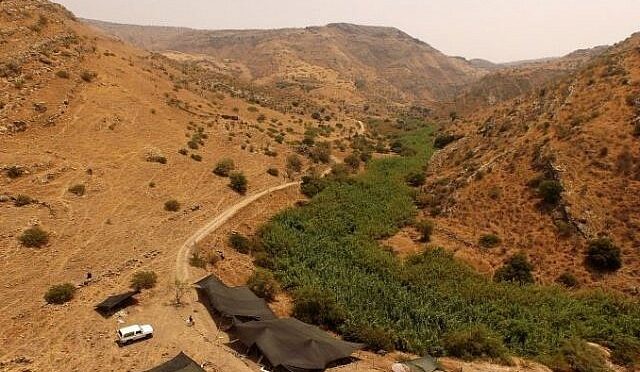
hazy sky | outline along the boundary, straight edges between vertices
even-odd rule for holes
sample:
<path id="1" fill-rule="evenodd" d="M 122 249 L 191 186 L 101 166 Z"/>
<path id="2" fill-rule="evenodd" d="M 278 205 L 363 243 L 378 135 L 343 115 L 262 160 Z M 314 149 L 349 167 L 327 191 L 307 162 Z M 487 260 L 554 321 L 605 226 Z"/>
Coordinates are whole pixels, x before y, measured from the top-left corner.
<path id="1" fill-rule="evenodd" d="M 342 22 L 375 25 L 394 26 L 426 42 L 447 54 L 475 58 L 483 58 L 498 62 L 563 55 L 576 49 L 617 42 L 640 30 L 640 0 L 107 0 L 57 0 L 81 17 L 134 24 L 180 26 L 209 29 L 268 28 L 297 27 Z"/>

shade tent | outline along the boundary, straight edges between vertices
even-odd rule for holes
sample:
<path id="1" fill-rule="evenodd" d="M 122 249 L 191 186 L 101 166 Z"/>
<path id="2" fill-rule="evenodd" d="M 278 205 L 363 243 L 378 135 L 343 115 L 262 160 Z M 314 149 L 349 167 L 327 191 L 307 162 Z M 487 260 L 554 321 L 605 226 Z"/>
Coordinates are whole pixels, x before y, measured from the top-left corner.
<path id="1" fill-rule="evenodd" d="M 362 344 L 351 343 L 336 339 L 318 328 L 304 323 L 294 318 L 285 318 L 262 321 L 252 321 L 244 323 L 239 323 L 234 326 L 234 332 L 240 341 L 247 347 L 256 347 L 270 363 L 274 367 L 281 367 L 290 371 L 323 370 L 331 363 L 348 357 L 356 350 L 362 348 Z"/>
<path id="2" fill-rule="evenodd" d="M 205 370 L 199 366 L 196 362 L 182 352 L 171 360 L 163 364 L 153 368 L 145 372 L 205 372 Z"/>
<path id="3" fill-rule="evenodd" d="M 226 316 L 237 318 L 242 318 L 252 320 L 268 320 L 276 318 L 263 299 L 259 298 L 248 287 L 229 287 L 213 276 L 208 276 L 194 284 L 200 293 L 205 295 L 211 306 L 217 311 Z"/>
<path id="4" fill-rule="evenodd" d="M 113 311 L 117 308 L 125 304 L 125 303 L 133 298 L 133 296 L 139 293 L 138 291 L 130 291 L 128 292 L 111 296 L 107 298 L 103 301 L 95 306 L 96 310 L 104 313 L 108 313 Z"/>

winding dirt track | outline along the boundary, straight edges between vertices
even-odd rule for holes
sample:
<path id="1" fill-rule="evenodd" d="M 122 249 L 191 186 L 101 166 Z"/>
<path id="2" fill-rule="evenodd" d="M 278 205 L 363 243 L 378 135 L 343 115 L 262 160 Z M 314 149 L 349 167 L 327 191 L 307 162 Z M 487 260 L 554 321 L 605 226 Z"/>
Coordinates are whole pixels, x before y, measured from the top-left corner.
<path id="1" fill-rule="evenodd" d="M 211 220 L 204 226 L 197 231 L 190 237 L 185 242 L 180 248 L 176 260 L 176 279 L 185 282 L 191 281 L 189 260 L 193 249 L 198 242 L 213 232 L 234 216 L 240 211 L 260 199 L 270 194 L 290 187 L 299 186 L 301 181 L 296 181 L 283 184 L 269 188 L 258 193 L 247 196 L 242 199 L 237 203 L 231 206 Z"/>

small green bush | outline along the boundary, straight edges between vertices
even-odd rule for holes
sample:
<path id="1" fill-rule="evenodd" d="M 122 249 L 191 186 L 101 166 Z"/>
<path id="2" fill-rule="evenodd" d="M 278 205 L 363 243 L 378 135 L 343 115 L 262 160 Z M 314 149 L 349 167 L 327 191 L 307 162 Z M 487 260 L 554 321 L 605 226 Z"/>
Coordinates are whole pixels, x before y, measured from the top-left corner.
<path id="1" fill-rule="evenodd" d="M 70 187 L 69 187 L 68 191 L 78 196 L 82 196 L 85 194 L 86 190 L 86 189 L 85 185 L 81 184 L 77 184 Z"/>
<path id="2" fill-rule="evenodd" d="M 262 298 L 268 301 L 273 301 L 280 290 L 280 286 L 274 276 L 271 272 L 263 269 L 256 269 L 247 282 L 247 285 L 251 291 L 255 293 L 257 296 Z"/>
<path id="3" fill-rule="evenodd" d="M 277 177 L 279 176 L 279 170 L 276 168 L 269 168 L 266 173 L 272 176 Z"/>
<path id="4" fill-rule="evenodd" d="M 253 255 L 253 262 L 256 266 L 271 270 L 275 269 L 275 264 L 273 259 L 268 253 L 264 252 L 258 252 Z"/>
<path id="5" fill-rule="evenodd" d="M 181 206 L 181 205 L 177 200 L 173 199 L 169 200 L 164 203 L 164 209 L 167 211 L 172 212 L 176 212 L 180 210 Z"/>
<path id="6" fill-rule="evenodd" d="M 196 160 L 194 161 L 201 162 L 202 160 L 202 156 L 198 154 L 191 154 L 191 159 Z"/>
<path id="7" fill-rule="evenodd" d="M 556 278 L 556 283 L 557 283 L 564 286 L 568 288 L 575 288 L 579 286 L 579 283 L 577 278 L 572 273 L 567 271 L 567 272 L 562 273 L 561 275 Z"/>
<path id="8" fill-rule="evenodd" d="M 44 296 L 45 301 L 50 304 L 56 304 L 58 305 L 63 304 L 72 300 L 74 296 L 76 289 L 74 285 L 70 283 L 65 283 L 52 286 L 47 291 Z"/>
<path id="9" fill-rule="evenodd" d="M 8 177 L 12 179 L 18 178 L 22 176 L 24 174 L 24 170 L 21 168 L 17 166 L 9 166 L 6 172 Z"/>
<path id="10" fill-rule="evenodd" d="M 189 264 L 194 267 L 201 268 L 206 268 L 206 260 L 202 257 L 201 257 L 199 253 L 195 252 L 194 252 L 189 259 Z"/>
<path id="11" fill-rule="evenodd" d="M 529 284 L 535 282 L 531 272 L 533 267 L 524 253 L 517 253 L 508 259 L 503 266 L 495 272 L 494 279 L 499 282 L 512 282 L 522 284 Z"/>
<path id="12" fill-rule="evenodd" d="M 561 199 L 561 195 L 564 190 L 562 186 L 558 181 L 552 180 L 542 180 L 538 186 L 538 191 L 545 203 L 553 205 L 557 204 Z"/>
<path id="13" fill-rule="evenodd" d="M 622 264 L 620 248 L 614 245 L 611 239 L 604 237 L 589 241 L 591 242 L 588 243 L 586 262 L 592 268 L 599 271 L 612 272 L 621 268 Z"/>
<path id="14" fill-rule="evenodd" d="M 330 142 L 319 142 L 314 146 L 313 146 L 309 152 L 309 156 L 311 160 L 315 163 L 321 163 L 328 164 L 331 160 L 331 156 L 332 150 Z"/>
<path id="15" fill-rule="evenodd" d="M 235 170 L 235 164 L 233 160 L 231 159 L 221 159 L 216 165 L 213 171 L 213 173 L 221 177 L 229 177 L 230 173 L 234 170 Z"/>
<path id="16" fill-rule="evenodd" d="M 606 362 L 606 358 L 603 352 L 592 346 L 588 345 L 585 341 L 575 338 L 564 342 L 557 354 L 551 357 L 552 358 L 544 363 L 548 365 L 555 371 L 588 372 L 610 372 Z"/>
<path id="17" fill-rule="evenodd" d="M 350 324 L 345 327 L 344 332 L 345 338 L 355 341 L 363 343 L 371 350 L 377 352 L 382 350 L 385 351 L 392 351 L 395 349 L 395 345 L 397 338 L 392 331 L 385 329 L 381 327 L 367 324 L 362 324 L 352 325 Z"/>
<path id="18" fill-rule="evenodd" d="M 146 158 L 148 162 L 153 162 L 161 164 L 167 164 L 167 159 L 165 156 L 161 155 L 152 155 Z"/>
<path id="19" fill-rule="evenodd" d="M 251 240 L 243 235 L 238 233 L 232 233 L 229 238 L 229 244 L 238 252 L 243 254 L 247 254 L 251 251 L 252 245 Z"/>
<path id="20" fill-rule="evenodd" d="M 447 354 L 448 355 L 467 360 L 471 360 L 475 358 L 491 358 L 501 360 L 508 360 L 508 352 L 501 340 L 497 335 L 493 334 L 484 326 L 474 326 L 467 329 L 451 332 L 445 335 L 443 341 L 443 345 Z"/>
<path id="21" fill-rule="evenodd" d="M 329 292 L 310 287 L 304 287 L 294 292 L 294 299 L 293 316 L 301 321 L 312 324 L 329 327 L 334 329 L 339 326 L 344 322 L 346 316 L 343 309 L 338 305 L 334 296 Z"/>
<path id="22" fill-rule="evenodd" d="M 421 241 L 424 242 L 429 242 L 431 239 L 431 235 L 432 235 L 435 228 L 435 225 L 433 221 L 427 220 L 423 220 L 425 221 L 420 221 L 416 223 L 416 226 L 415 226 L 420 233 L 421 235 Z"/>
<path id="23" fill-rule="evenodd" d="M 351 154 L 344 159 L 344 163 L 354 170 L 357 170 L 360 166 L 360 159 L 358 155 L 356 154 Z"/>
<path id="24" fill-rule="evenodd" d="M 498 246 L 501 242 L 501 240 L 497 235 L 493 234 L 484 234 L 479 238 L 479 243 L 482 247 L 487 248 L 492 248 Z"/>
<path id="25" fill-rule="evenodd" d="M 149 289 L 155 287 L 157 280 L 157 274 L 152 271 L 139 271 L 134 274 L 131 280 L 131 288 L 136 289 L 134 290 Z"/>
<path id="26" fill-rule="evenodd" d="M 241 172 L 234 172 L 229 175 L 230 180 L 229 187 L 233 190 L 241 194 L 245 194 L 248 186 L 248 182 L 246 176 Z"/>
<path id="27" fill-rule="evenodd" d="M 627 336 L 618 336 L 609 341 L 604 343 L 604 345 L 611 349 L 611 360 L 616 364 L 629 367 L 637 367 L 640 363 L 640 341 L 639 339 Z"/>
<path id="28" fill-rule="evenodd" d="M 423 186 L 426 182 L 426 175 L 422 172 L 411 172 L 406 178 L 406 180 L 407 184 L 413 187 L 418 187 Z"/>
<path id="29" fill-rule="evenodd" d="M 47 244 L 49 240 L 49 234 L 38 226 L 34 226 L 26 230 L 20 235 L 19 240 L 23 246 L 28 247 L 41 247 Z"/>
<path id="30" fill-rule="evenodd" d="M 318 175 L 312 174 L 310 175 L 306 175 L 302 177 L 301 192 L 306 196 L 310 198 L 314 197 L 316 195 L 322 191 L 327 185 L 324 179 Z"/>
<path id="31" fill-rule="evenodd" d="M 184 156 L 186 156 L 188 154 L 188 150 L 183 148 L 179 150 L 178 153 Z"/>
<path id="32" fill-rule="evenodd" d="M 287 158 L 286 167 L 288 172 L 294 174 L 294 173 L 298 173 L 302 171 L 302 165 L 303 167 L 302 161 L 300 157 L 294 154 L 288 157 Z"/>
<path id="33" fill-rule="evenodd" d="M 26 195 L 20 194 L 18 195 L 17 195 L 14 201 L 14 205 L 17 207 L 20 207 L 28 205 L 34 202 L 34 200 L 30 197 Z"/>

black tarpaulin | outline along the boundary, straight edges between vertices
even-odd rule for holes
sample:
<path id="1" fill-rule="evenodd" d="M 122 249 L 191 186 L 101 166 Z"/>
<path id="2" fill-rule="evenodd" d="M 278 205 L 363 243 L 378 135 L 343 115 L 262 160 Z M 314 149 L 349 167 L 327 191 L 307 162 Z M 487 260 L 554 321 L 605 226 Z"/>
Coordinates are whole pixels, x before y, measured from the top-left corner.
<path id="1" fill-rule="evenodd" d="M 364 345 L 342 341 L 333 337 L 316 327 L 304 323 L 294 318 L 285 318 L 263 321 L 252 321 L 245 323 L 239 323 L 234 326 L 235 333 L 241 342 L 248 347 L 257 347 L 273 367 L 282 367 L 291 371 L 308 370 L 323 370 L 331 363 L 349 357 L 354 351 L 363 347 Z"/>
<path id="2" fill-rule="evenodd" d="M 208 276 L 203 279 L 195 283 L 196 288 L 205 295 L 212 307 L 217 311 L 226 316 L 233 317 L 247 318 L 253 320 L 266 320 L 275 319 L 275 316 L 269 308 L 264 300 L 258 297 L 247 287 L 228 287 L 214 276 Z"/>
<path id="3" fill-rule="evenodd" d="M 182 352 L 171 360 L 163 364 L 153 368 L 145 372 L 205 372 L 205 370 L 199 366 L 196 362 Z"/>
<path id="4" fill-rule="evenodd" d="M 123 305 L 128 301 L 135 295 L 139 292 L 137 291 L 132 291 L 124 293 L 108 297 L 103 301 L 95 306 L 96 309 L 101 312 L 111 312 L 115 309 Z"/>

